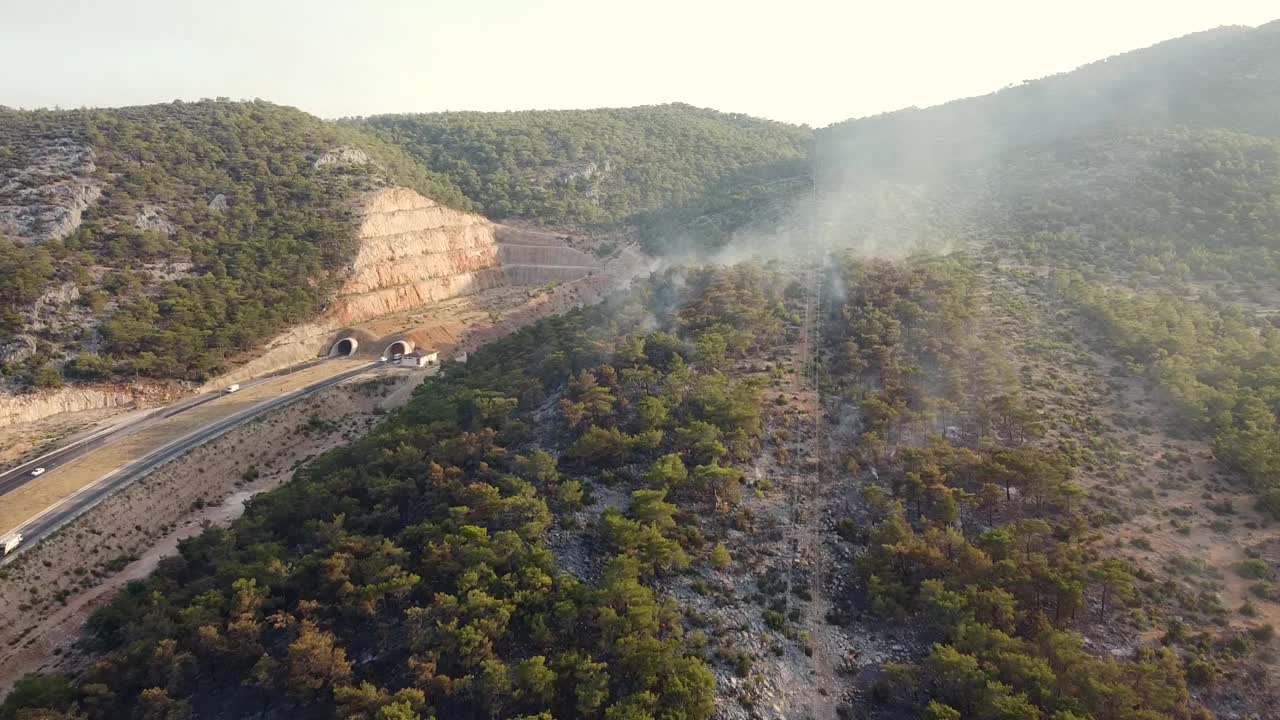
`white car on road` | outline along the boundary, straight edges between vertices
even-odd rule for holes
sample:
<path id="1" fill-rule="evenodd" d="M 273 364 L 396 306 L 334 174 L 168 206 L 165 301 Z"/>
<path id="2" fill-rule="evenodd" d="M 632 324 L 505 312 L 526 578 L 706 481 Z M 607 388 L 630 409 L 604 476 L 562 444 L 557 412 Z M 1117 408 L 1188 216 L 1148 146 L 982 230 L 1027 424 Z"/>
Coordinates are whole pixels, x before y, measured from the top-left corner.
<path id="1" fill-rule="evenodd" d="M 31 476 L 36 477 L 41 475 L 45 473 L 46 469 L 43 467 L 37 467 L 31 472 Z"/>

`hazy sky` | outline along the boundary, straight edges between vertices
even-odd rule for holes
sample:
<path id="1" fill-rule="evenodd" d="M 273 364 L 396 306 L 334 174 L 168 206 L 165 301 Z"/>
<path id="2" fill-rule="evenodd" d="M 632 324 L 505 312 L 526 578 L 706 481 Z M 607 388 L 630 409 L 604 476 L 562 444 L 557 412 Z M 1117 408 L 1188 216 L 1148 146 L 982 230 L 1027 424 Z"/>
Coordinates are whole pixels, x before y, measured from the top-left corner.
<path id="1" fill-rule="evenodd" d="M 627 3 L 603 0 L 0 0 L 0 104 L 19 107 L 124 105 L 221 96 L 268 99 L 328 117 L 395 112 L 620 106 L 678 101 L 819 126 L 847 118 L 982 93 L 1191 32 L 1229 24 L 1257 25 L 1280 17 L 1275 0 L 1080 0 L 1050 3 L 986 0 L 957 2 L 777 0 L 645 0 Z"/>

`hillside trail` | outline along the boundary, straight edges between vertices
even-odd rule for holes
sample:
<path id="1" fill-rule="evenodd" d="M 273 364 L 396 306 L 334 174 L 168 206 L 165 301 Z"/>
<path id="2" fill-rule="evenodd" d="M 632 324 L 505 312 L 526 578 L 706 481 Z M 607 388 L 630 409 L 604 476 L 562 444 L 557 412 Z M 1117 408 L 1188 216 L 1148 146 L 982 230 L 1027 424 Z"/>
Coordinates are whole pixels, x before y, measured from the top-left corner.
<path id="1" fill-rule="evenodd" d="M 786 582 L 788 611 L 799 610 L 798 624 L 809 656 L 809 676 L 803 680 L 787 687 L 782 699 L 782 717 L 799 719 L 835 720 L 840 681 L 835 669 L 840 653 L 836 632 L 825 620 L 832 606 L 824 587 L 824 532 L 822 524 L 828 514 L 824 492 L 824 443 L 820 437 L 824 426 L 818 385 L 819 307 L 821 295 L 821 263 L 815 262 L 808 286 L 802 328 L 797 350 L 799 371 L 792 376 L 793 388 L 803 419 L 803 432 L 807 435 L 806 450 L 793 458 L 790 558 Z M 807 603 L 799 593 L 808 592 Z"/>

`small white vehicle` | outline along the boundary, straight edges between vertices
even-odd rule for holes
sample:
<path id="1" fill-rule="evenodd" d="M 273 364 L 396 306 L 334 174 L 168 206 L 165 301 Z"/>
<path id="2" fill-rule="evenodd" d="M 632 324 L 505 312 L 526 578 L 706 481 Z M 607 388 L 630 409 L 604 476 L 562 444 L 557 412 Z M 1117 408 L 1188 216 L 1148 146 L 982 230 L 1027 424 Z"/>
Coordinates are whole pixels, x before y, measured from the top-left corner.
<path id="1" fill-rule="evenodd" d="M 46 472 L 46 468 L 42 467 L 37 467 L 31 472 L 31 476 L 36 477 L 42 475 Z"/>
<path id="2" fill-rule="evenodd" d="M 19 533 L 14 533 L 1 539 L 0 542 L 4 548 L 0 555 L 6 555 L 14 551 L 21 543 L 24 537 Z"/>
<path id="3" fill-rule="evenodd" d="M 225 389 L 225 392 L 228 394 L 236 392 L 240 389 L 240 384 L 232 384 Z"/>
<path id="4" fill-rule="evenodd" d="M 380 356 L 379 361 L 384 363 L 388 361 L 388 357 L 386 356 Z"/>

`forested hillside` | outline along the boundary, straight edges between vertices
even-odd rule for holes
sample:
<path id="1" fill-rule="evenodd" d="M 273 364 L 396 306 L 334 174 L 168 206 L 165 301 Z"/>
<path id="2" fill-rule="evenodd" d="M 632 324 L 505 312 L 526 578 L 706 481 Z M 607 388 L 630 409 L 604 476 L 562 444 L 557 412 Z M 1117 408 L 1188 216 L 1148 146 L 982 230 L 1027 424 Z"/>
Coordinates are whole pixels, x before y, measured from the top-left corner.
<path id="1" fill-rule="evenodd" d="M 849 123 L 819 131 L 819 192 L 830 192 L 834 202 L 908 187 L 935 216 L 974 228 L 971 242 L 989 258 L 1041 276 L 1060 297 L 1085 314 L 1100 332 L 1099 348 L 1113 355 L 1179 412 L 1176 432 L 1212 441 L 1218 457 L 1238 470 L 1258 497 L 1259 507 L 1274 515 L 1276 506 L 1275 468 L 1280 466 L 1280 437 L 1269 368 L 1275 364 L 1274 314 L 1280 275 L 1280 130 L 1275 124 L 1280 58 L 1280 24 L 1254 29 L 1226 29 L 1175 40 L 1015 89 L 926 110 Z M 899 157 L 884 132 L 900 139 L 919 131 L 930 136 Z M 967 132 L 984 137 L 977 150 L 964 147 Z"/>
<path id="2" fill-rule="evenodd" d="M 353 196 L 374 182 L 404 183 L 448 204 L 546 224 L 634 230 L 655 254 L 704 253 L 777 230 L 809 234 L 796 218 L 816 175 L 822 239 L 879 251 L 989 244 L 1021 260 L 1184 280 L 1256 279 L 1276 267 L 1277 199 L 1276 107 L 1280 25 L 1229 28 L 1193 35 L 980 98 L 842 123 L 820 131 L 679 104 L 620 109 L 389 115 L 327 123 L 295 110 L 262 103 L 202 102 L 110 110 L 0 112 L 0 254 L 4 373 L 19 385 L 52 385 L 67 379 L 119 376 L 206 377 L 283 326 L 315 315 L 351 255 L 348 213 Z"/>
<path id="3" fill-rule="evenodd" d="M 406 184 L 450 204 L 467 204 L 446 180 L 424 170 L 399 150 L 355 130 L 326 123 L 299 111 L 262 102 L 205 101 L 109 110 L 0 112 L 0 172 L 7 179 L 0 196 L 0 234 L 0 298 L 4 298 L 2 334 L 24 334 L 27 350 L 8 356 L 4 373 L 41 384 L 57 384 L 58 372 L 45 361 L 66 359 L 62 344 L 73 349 L 67 377 L 100 378 L 114 374 L 201 378 L 221 367 L 229 354 L 250 349 L 266 336 L 317 312 L 355 252 L 349 221 L 357 193 L 386 182 Z M 34 312 L 32 304 L 52 289 L 57 292 L 40 303 L 45 312 Z"/>
<path id="4" fill-rule="evenodd" d="M 1133 513 L 1109 485 L 1128 485 L 1127 462 L 1097 402 L 1079 403 L 1083 353 L 1053 339 L 1069 334 L 1007 278 L 970 259 L 871 263 L 849 255 L 826 267 L 822 312 L 812 315 L 811 266 L 668 271 L 603 306 L 550 319 L 485 349 L 424 384 L 410 404 L 364 439 L 313 461 L 283 487 L 258 497 L 229 529 L 209 529 L 91 618 L 87 644 L 98 660 L 77 677 L 30 676 L 0 706 L 0 718 L 228 717 L 693 719 L 769 706 L 839 708 L 840 717 L 1197 719 L 1209 716 L 1202 705 L 1255 707 L 1274 635 L 1252 604 L 1234 613 L 1206 599 L 1206 583 L 1153 574 L 1108 539 Z M 818 557 L 796 554 L 808 527 L 820 528 Z M 794 387 L 805 376 L 818 382 L 819 404 L 810 404 Z M 827 340 L 807 354 L 806 326 L 812 321 Z M 1046 367 L 1064 373 L 1061 385 L 1043 382 Z M 1163 647 L 1133 641 L 1150 632 Z M 1254 585 L 1274 594 L 1273 579 Z"/>
<path id="5" fill-rule="evenodd" d="M 1004 167 L 1008 172 L 997 177 L 998 195 L 1006 200 L 1018 231 L 1029 234 L 1063 228 L 1087 227 L 1103 243 L 1154 235 L 1177 243 L 1182 252 L 1197 244 L 1227 249 L 1275 244 L 1280 215 L 1275 198 L 1280 194 L 1280 145 L 1272 139 L 1214 130 L 1183 129 L 1090 136 L 1028 151 Z"/>
<path id="6" fill-rule="evenodd" d="M 744 463 L 759 449 L 763 382 L 742 359 L 764 350 L 775 352 L 791 333 L 779 275 L 746 269 L 667 273 L 606 307 L 548 320 L 487 348 L 424 385 L 409 406 L 355 445 L 320 458 L 284 487 L 259 497 L 229 530 L 209 530 L 92 618 L 92 641 L 104 659 L 74 683 L 59 677 L 29 677 L 0 705 L 0 718 L 23 717 L 24 709 L 48 708 L 47 717 L 247 717 L 438 718 L 545 717 L 702 719 L 712 715 L 715 683 L 700 650 L 708 641 L 662 586 L 666 578 L 730 559 L 713 541 L 741 502 Z M 565 548 L 564 534 L 575 535 L 585 554 Z M 666 319 L 656 330 L 651 325 L 655 310 Z M 552 532 L 562 540 L 549 551 Z"/>
<path id="7" fill-rule="evenodd" d="M 552 224 L 595 224 L 628 221 L 639 213 L 695 201 L 704 193 L 741 182 L 749 186 L 769 176 L 804 174 L 795 164 L 807 154 L 808 129 L 746 116 L 674 104 L 616 109 L 490 113 L 466 112 L 379 116 L 343 123 L 370 129 L 384 139 L 401 145 L 433 171 L 447 176 L 491 217 L 518 216 Z"/>
<path id="8" fill-rule="evenodd" d="M 351 205 L 365 189 L 403 183 L 450 205 L 558 229 L 640 240 L 666 263 L 599 305 L 542 321 L 445 366 L 369 434 L 300 466 L 285 485 L 256 497 L 228 528 L 209 528 L 93 614 L 72 675 L 28 675 L 0 705 L 0 720 L 175 718 L 730 720 L 803 717 L 827 720 L 1199 720 L 1272 714 L 1280 681 L 1280 151 L 1280 24 L 1203 32 L 981 97 L 842 123 L 820 131 L 678 104 L 623 109 L 387 115 L 328 122 L 268 103 L 200 102 L 129 109 L 0 113 L 0 369 L 16 386 L 132 376 L 206 378 L 271 333 L 320 311 L 352 257 Z"/>
<path id="9" fill-rule="evenodd" d="M 1223 279 L 1227 274 L 1274 272 L 1278 216 L 1277 111 L 1280 95 L 1280 23 L 1256 28 L 1225 28 L 1180 38 L 984 96 L 837 124 L 816 132 L 814 165 L 819 189 L 837 208 L 879 198 L 841 228 L 848 235 L 867 234 L 898 221 L 894 210 L 907 206 L 912 214 L 930 218 L 929 233 L 962 237 L 967 245 L 992 245 L 1029 261 L 1066 263 L 1082 269 L 1177 278 Z"/>
<path id="10" fill-rule="evenodd" d="M 879 675 L 867 676 L 862 706 L 870 717 L 983 718 L 1193 718 L 1264 711 L 1275 686 L 1276 548 L 1273 522 L 1219 498 L 1235 493 L 1212 463 L 1188 456 L 1196 441 L 1178 441 L 1160 426 L 1182 415 L 1126 391 L 1090 351 L 1090 311 L 1070 309 L 1035 277 L 960 258 L 881 264 L 848 257 L 838 263 L 825 334 L 829 356 L 826 403 L 832 422 L 829 480 L 837 559 L 846 540 L 853 556 L 832 573 L 853 578 L 845 607 L 857 634 L 886 634 L 917 649 L 906 662 L 884 662 Z M 1213 446 L 1227 466 L 1235 462 L 1230 441 Z M 1138 313 L 1154 329 L 1170 322 L 1147 309 Z M 1206 566 L 1201 556 L 1219 558 L 1226 568 Z M 1172 357 L 1160 375 L 1186 361 Z"/>
<path id="11" fill-rule="evenodd" d="M 1237 307 L 1191 301 L 1169 293 L 1127 293 L 1089 284 L 1078 275 L 1064 274 L 1053 279 L 1062 296 L 1080 308 L 1097 325 L 1110 349 L 1135 373 L 1153 383 L 1179 410 L 1179 432 L 1211 439 L 1217 456 L 1240 472 L 1258 497 L 1258 508 L 1280 521 L 1280 422 L 1275 409 L 1280 398 L 1280 332 L 1269 320 L 1259 319 Z"/>
<path id="12" fill-rule="evenodd" d="M 992 280 L 967 263 L 919 262 L 903 266 L 867 263 L 849 257 L 837 265 L 841 286 L 851 288 L 847 298 L 835 297 L 828 316 L 828 344 L 833 353 L 830 403 L 864 416 L 850 443 L 841 469 L 833 469 L 843 496 L 862 496 L 840 533 L 858 548 L 855 561 L 840 570 L 856 577 L 852 606 L 860 613 L 871 611 L 877 623 L 904 624 L 924 651 L 910 663 L 888 663 L 868 692 L 873 710 L 907 711 L 909 717 L 964 718 L 1192 718 L 1201 715 L 1188 693 L 1181 660 L 1174 651 L 1141 649 L 1132 659 L 1099 658 L 1088 652 L 1081 631 L 1093 633 L 1126 603 L 1155 615 L 1159 607 L 1137 594 L 1131 567 L 1099 553 L 1085 530 L 1093 522 L 1072 458 L 1040 441 L 1063 418 L 1049 417 L 1016 378 L 1008 351 L 981 335 L 984 285 Z"/>

